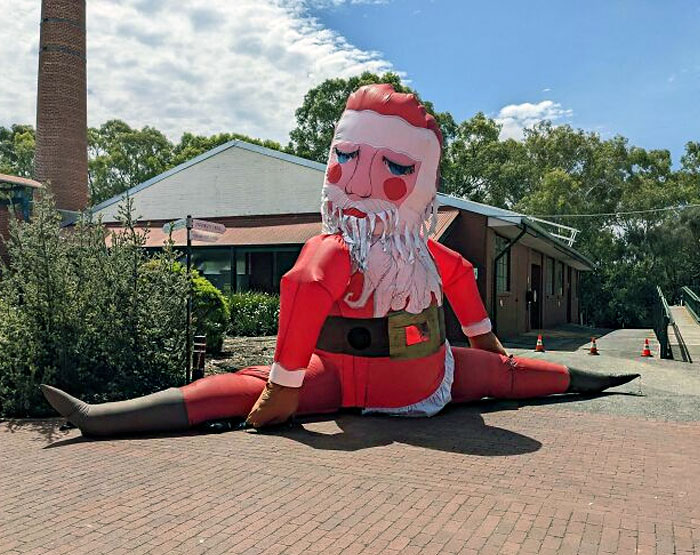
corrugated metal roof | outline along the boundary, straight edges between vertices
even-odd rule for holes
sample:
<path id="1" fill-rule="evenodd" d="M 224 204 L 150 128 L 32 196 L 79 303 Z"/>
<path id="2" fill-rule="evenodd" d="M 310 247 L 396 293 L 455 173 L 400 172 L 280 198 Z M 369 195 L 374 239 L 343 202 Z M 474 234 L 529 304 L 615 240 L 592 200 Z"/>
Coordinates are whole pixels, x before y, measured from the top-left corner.
<path id="1" fill-rule="evenodd" d="M 6 183 L 14 185 L 18 185 L 33 188 L 42 188 L 41 183 L 31 179 L 22 177 L 4 174 L 0 174 L 0 183 Z"/>
<path id="2" fill-rule="evenodd" d="M 528 217 L 526 216 L 509 210 L 496 207 L 470 200 L 441 193 L 437 193 L 437 197 L 441 206 L 448 206 L 464 210 L 489 217 L 493 217 L 505 220 L 512 223 L 519 224 L 522 218 Z"/>
<path id="3" fill-rule="evenodd" d="M 93 214 L 107 207 L 124 200 L 126 196 L 130 196 L 194 165 L 231 148 L 239 148 L 288 162 L 316 170 L 322 173 L 325 172 L 325 165 L 317 162 L 272 149 L 235 139 L 220 145 L 158 175 L 90 208 Z"/>
<path id="4" fill-rule="evenodd" d="M 301 245 L 314 236 L 321 233 L 320 214 L 278 216 L 266 218 L 213 218 L 209 220 L 226 225 L 226 231 L 217 238 L 216 242 L 212 243 L 199 241 L 193 241 L 193 246 L 251 246 L 274 245 Z M 145 247 L 162 247 L 167 239 L 167 235 L 163 230 L 163 225 L 169 222 L 150 222 L 147 240 Z M 433 239 L 439 239 L 447 230 L 459 213 L 457 209 L 447 208 L 439 211 L 437 224 Z M 182 247 L 186 245 L 186 233 L 183 228 L 173 233 L 173 239 L 176 247 Z M 108 229 L 113 233 L 124 231 L 122 227 L 109 225 Z M 107 244 L 111 244 L 111 236 L 107 237 Z M 138 226 L 142 229 L 146 227 L 146 224 Z"/>

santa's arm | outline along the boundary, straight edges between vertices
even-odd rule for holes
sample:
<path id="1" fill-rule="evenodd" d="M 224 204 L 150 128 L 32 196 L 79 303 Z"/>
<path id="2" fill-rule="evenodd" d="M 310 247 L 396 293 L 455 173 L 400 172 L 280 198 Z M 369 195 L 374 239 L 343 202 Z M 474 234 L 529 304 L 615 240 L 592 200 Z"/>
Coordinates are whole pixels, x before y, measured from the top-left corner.
<path id="1" fill-rule="evenodd" d="M 503 354 L 507 354 L 500 342 L 492 331 L 491 323 L 478 290 L 472 265 L 458 253 L 434 241 L 428 240 L 428 246 L 438 268 L 441 278 L 444 292 L 461 325 L 463 332 L 468 338 L 472 347 Z"/>
<path id="2" fill-rule="evenodd" d="M 322 326 L 334 302 L 340 298 L 346 289 L 350 279 L 351 265 L 348 250 L 341 238 L 333 235 L 321 235 L 313 238 L 306 243 L 293 268 L 283 276 L 280 287 L 280 313 L 277 345 L 268 383 L 248 415 L 246 422 L 250 425 L 257 427 L 284 422 L 297 411 L 299 400 L 299 392 Z"/>
<path id="3" fill-rule="evenodd" d="M 332 306 L 342 295 L 346 289 L 350 278 L 351 266 L 348 250 L 341 238 L 335 235 L 323 235 L 312 238 L 304 247 L 293 268 L 282 278 L 280 288 L 280 311 L 277 344 L 269 381 L 282 386 L 298 388 L 302 385 L 305 371 L 315 347 L 322 326 Z"/>

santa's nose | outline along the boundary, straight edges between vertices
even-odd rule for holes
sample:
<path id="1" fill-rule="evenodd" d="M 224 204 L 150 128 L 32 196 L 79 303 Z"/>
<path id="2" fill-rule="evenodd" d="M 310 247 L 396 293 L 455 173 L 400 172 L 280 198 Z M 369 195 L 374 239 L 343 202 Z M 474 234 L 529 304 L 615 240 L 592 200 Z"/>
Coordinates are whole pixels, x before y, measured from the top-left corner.
<path id="1" fill-rule="evenodd" d="M 363 146 L 360 150 L 357 165 L 353 174 L 346 184 L 345 189 L 346 194 L 352 198 L 367 198 L 371 196 L 372 192 L 372 186 L 370 172 L 372 161 L 376 153 L 375 149 Z"/>

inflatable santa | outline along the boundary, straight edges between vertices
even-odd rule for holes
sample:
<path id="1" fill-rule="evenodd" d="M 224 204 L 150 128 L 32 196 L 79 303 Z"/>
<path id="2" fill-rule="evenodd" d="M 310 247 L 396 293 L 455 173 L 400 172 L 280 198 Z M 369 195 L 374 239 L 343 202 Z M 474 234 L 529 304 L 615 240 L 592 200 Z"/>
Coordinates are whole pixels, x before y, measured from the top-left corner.
<path id="1" fill-rule="evenodd" d="M 51 386 L 42 386 L 45 396 L 55 409 L 85 433 L 95 435 L 184 429 L 209 421 L 239 417 L 256 427 L 283 422 L 294 414 L 330 413 L 345 407 L 360 407 L 366 412 L 410 416 L 433 416 L 449 403 L 472 401 L 483 397 L 526 398 L 569 392 L 595 392 L 630 381 L 639 375 L 601 376 L 545 361 L 508 356 L 495 335 L 477 289 L 472 265 L 457 253 L 428 238 L 437 214 L 436 196 L 442 141 L 439 126 L 413 95 L 397 93 L 389 84 L 364 86 L 351 95 L 335 130 L 322 192 L 323 233 L 308 241 L 291 271 L 282 278 L 279 329 L 272 367 L 251 367 L 235 373 L 210 376 L 187 385 L 127 401 L 90 406 Z M 472 348 L 452 347 L 445 338 L 443 294 L 450 303 Z"/>

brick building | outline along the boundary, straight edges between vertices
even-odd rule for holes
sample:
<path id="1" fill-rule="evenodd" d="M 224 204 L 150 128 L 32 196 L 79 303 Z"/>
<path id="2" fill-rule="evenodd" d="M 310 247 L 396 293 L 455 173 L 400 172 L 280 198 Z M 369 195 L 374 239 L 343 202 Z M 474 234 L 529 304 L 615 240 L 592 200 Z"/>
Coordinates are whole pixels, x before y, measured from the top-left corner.
<path id="1" fill-rule="evenodd" d="M 304 242 L 321 231 L 320 194 L 325 168 L 322 164 L 240 141 L 230 141 L 129 190 L 137 214 L 143 218 L 142 226 L 149 225 L 147 248 L 160 248 L 166 238 L 162 225 L 189 215 L 224 224 L 227 229 L 213 244 L 194 241 L 193 259 L 200 272 L 223 291 L 252 290 L 278 291 L 280 277 L 292 266 Z M 480 291 L 500 335 L 505 337 L 526 331 L 579 320 L 578 285 L 580 272 L 591 270 L 591 263 L 572 247 L 575 230 L 532 219 L 517 213 L 446 195 L 439 195 L 438 225 L 433 238 L 458 251 L 474 264 Z M 116 216 L 123 194 L 99 204 L 92 210 L 112 229 L 119 230 Z M 461 330 L 448 311 L 448 336 L 460 340 Z M 184 246 L 185 232 L 180 230 L 173 235 L 177 245 Z"/>
<path id="2" fill-rule="evenodd" d="M 7 254 L 6 248 L 2 239 L 8 237 L 10 216 L 10 209 L 12 209 L 17 217 L 22 220 L 27 220 L 31 212 L 31 205 L 35 192 L 41 189 L 41 184 L 34 180 L 22 177 L 0 174 L 0 258 L 5 258 Z"/>

